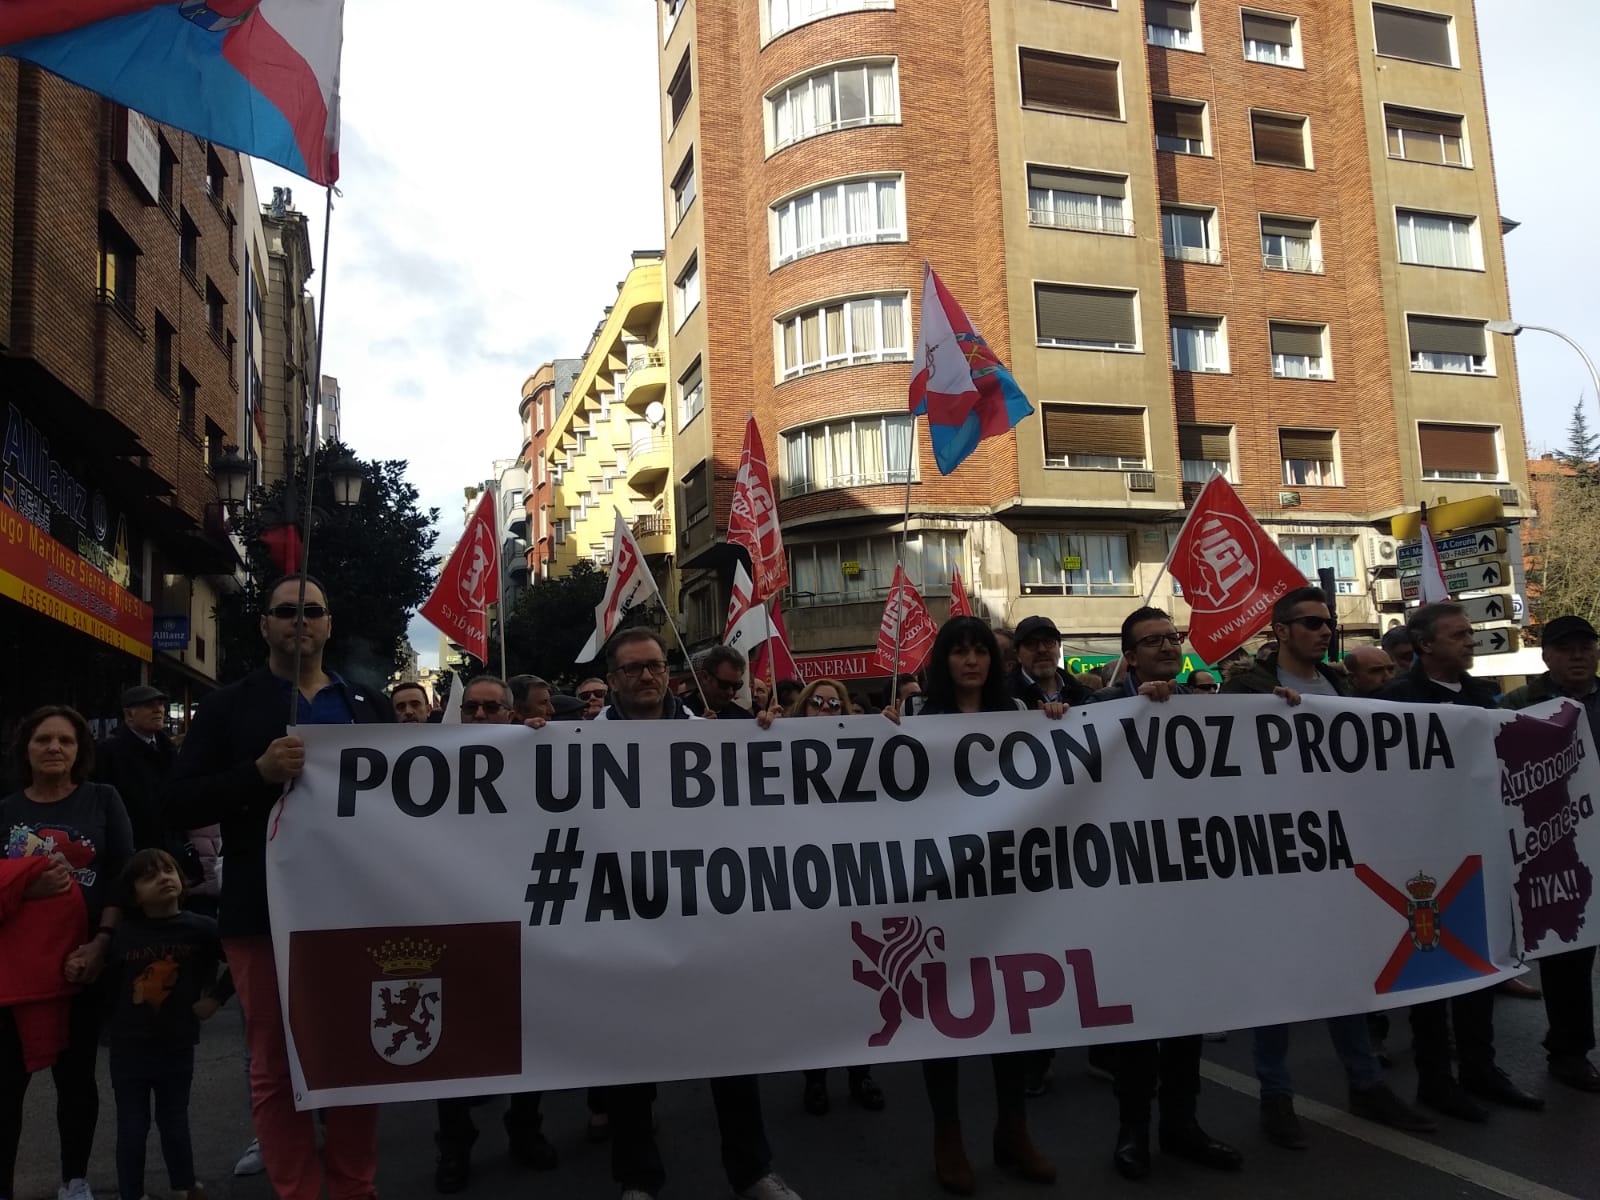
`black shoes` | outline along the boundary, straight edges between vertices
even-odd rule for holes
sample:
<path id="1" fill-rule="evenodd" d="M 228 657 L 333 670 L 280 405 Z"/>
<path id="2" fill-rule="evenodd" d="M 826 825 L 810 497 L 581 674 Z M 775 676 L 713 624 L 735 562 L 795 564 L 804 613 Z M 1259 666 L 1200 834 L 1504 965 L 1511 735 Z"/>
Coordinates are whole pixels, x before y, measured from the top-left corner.
<path id="1" fill-rule="evenodd" d="M 1462 1086 L 1450 1075 L 1434 1077 L 1425 1077 L 1419 1080 L 1417 1095 L 1418 1103 L 1448 1116 L 1475 1123 L 1484 1123 L 1487 1119 L 1488 1111 L 1476 1103 Z"/>
<path id="2" fill-rule="evenodd" d="M 818 1080 L 809 1080 L 805 1083 L 803 1091 L 803 1106 L 806 1113 L 815 1116 L 824 1116 L 830 1111 L 831 1105 L 825 1081 L 819 1078 Z"/>
<path id="3" fill-rule="evenodd" d="M 1437 1123 L 1402 1101 L 1387 1085 L 1381 1082 L 1368 1088 L 1351 1090 L 1349 1107 L 1353 1115 L 1399 1130 L 1416 1133 L 1429 1133 L 1437 1131 Z"/>
<path id="4" fill-rule="evenodd" d="M 1163 1123 L 1159 1133 L 1159 1145 L 1162 1153 L 1213 1169 L 1235 1171 L 1243 1167 L 1242 1153 L 1234 1147 L 1210 1136 L 1195 1121 L 1191 1120 L 1175 1128 L 1169 1128 Z"/>
<path id="5" fill-rule="evenodd" d="M 1269 1141 L 1283 1148 L 1298 1150 L 1306 1149 L 1308 1143 L 1303 1128 L 1294 1109 L 1292 1095 L 1270 1094 L 1262 1097 L 1260 1104 L 1260 1122 L 1262 1131 Z"/>
<path id="6" fill-rule="evenodd" d="M 1580 1091 L 1591 1093 L 1600 1093 L 1600 1070 L 1584 1055 L 1551 1056 L 1548 1066 L 1550 1075 L 1562 1084 Z"/>
<path id="7" fill-rule="evenodd" d="M 442 1194 L 451 1194 L 460 1192 L 465 1189 L 470 1179 L 470 1151 L 458 1148 L 445 1148 L 441 1147 L 438 1152 L 434 1180 L 435 1191 Z"/>
<path id="8" fill-rule="evenodd" d="M 555 1170 L 559 1163 L 558 1152 L 537 1126 L 516 1128 L 507 1122 L 510 1157 L 520 1165 L 539 1171 Z"/>
<path id="9" fill-rule="evenodd" d="M 1114 1167 L 1123 1178 L 1130 1180 L 1140 1180 L 1148 1176 L 1151 1170 L 1150 1137 L 1149 1124 L 1119 1126 L 1113 1157 Z"/>
<path id="10" fill-rule="evenodd" d="M 882 1112 L 886 1105 L 885 1095 L 880 1087 L 869 1074 L 850 1077 L 849 1088 L 852 1099 L 863 1109 L 870 1112 Z"/>
<path id="11" fill-rule="evenodd" d="M 1470 1073 L 1462 1072 L 1460 1085 L 1469 1093 L 1505 1106 L 1528 1111 L 1542 1111 L 1546 1105 L 1544 1099 L 1521 1088 L 1502 1070 L 1491 1066 L 1487 1071 Z"/>

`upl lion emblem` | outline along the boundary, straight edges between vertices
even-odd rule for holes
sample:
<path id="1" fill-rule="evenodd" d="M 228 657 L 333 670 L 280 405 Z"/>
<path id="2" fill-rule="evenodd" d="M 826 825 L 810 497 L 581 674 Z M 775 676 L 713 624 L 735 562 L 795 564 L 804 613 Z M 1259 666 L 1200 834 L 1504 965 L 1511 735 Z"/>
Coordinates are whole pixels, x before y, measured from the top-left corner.
<path id="1" fill-rule="evenodd" d="M 920 960 L 944 949 L 944 931 L 937 927 L 925 928 L 920 919 L 913 916 L 885 918 L 882 922 L 882 941 L 866 934 L 859 922 L 852 921 L 851 937 L 870 965 L 865 967 L 859 960 L 852 963 L 852 974 L 855 981 L 879 992 L 879 1013 L 884 1023 L 883 1028 L 869 1038 L 868 1045 L 874 1047 L 885 1046 L 892 1040 L 906 1015 L 923 1020 L 927 1015 L 925 985 L 915 970 Z"/>
<path id="2" fill-rule="evenodd" d="M 375 980 L 371 986 L 371 1041 L 374 1049 L 385 1061 L 398 1066 L 411 1066 L 427 1058 L 436 1047 L 442 1023 L 442 979 L 422 976 L 433 968 L 446 948 L 427 941 L 403 940 L 368 949 L 387 980 Z"/>

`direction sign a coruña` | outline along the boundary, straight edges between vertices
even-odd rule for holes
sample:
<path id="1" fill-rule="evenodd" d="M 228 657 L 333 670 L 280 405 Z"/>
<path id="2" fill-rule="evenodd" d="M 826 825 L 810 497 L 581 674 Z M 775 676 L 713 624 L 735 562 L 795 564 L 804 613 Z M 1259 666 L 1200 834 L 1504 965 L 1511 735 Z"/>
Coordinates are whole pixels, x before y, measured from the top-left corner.
<path id="1" fill-rule="evenodd" d="M 1444 571 L 1444 580 L 1447 591 L 1453 595 L 1463 591 L 1488 590 L 1505 586 L 1509 579 L 1508 564 L 1504 558 L 1484 560 L 1465 567 L 1452 567 Z M 1412 576 L 1409 582 L 1402 583 L 1402 597 L 1408 601 L 1417 599 L 1420 593 L 1418 576 Z"/>
<path id="2" fill-rule="evenodd" d="M 1474 654 L 1480 655 L 1515 652 L 1519 647 L 1520 641 L 1519 630 L 1509 627 L 1496 627 L 1475 630 L 1474 643 Z"/>
<path id="3" fill-rule="evenodd" d="M 1435 539 L 1435 546 L 1443 565 L 1452 560 L 1479 556 L 1504 554 L 1507 547 L 1507 534 L 1503 527 L 1475 529 L 1449 537 Z M 1421 541 L 1402 543 L 1397 549 L 1397 558 L 1403 571 L 1409 565 L 1416 570 L 1421 558 Z"/>

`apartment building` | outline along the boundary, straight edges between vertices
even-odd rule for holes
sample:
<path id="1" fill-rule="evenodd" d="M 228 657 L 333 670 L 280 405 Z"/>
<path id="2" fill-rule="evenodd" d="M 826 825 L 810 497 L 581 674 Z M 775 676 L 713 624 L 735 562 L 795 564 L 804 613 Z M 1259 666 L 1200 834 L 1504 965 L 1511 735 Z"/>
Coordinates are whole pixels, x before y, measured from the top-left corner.
<path id="1" fill-rule="evenodd" d="M 1332 567 L 1347 629 L 1376 631 L 1399 599 L 1386 520 L 1415 503 L 1497 491 L 1515 517 L 1528 493 L 1514 361 L 1484 328 L 1510 305 L 1471 0 L 1428 0 L 1426 7 L 1357 0 L 1274 0 L 1269 7 L 1201 0 L 660 0 L 658 14 L 674 481 L 684 516 L 676 535 L 691 637 L 716 636 L 732 558 L 721 542 L 747 413 L 754 411 L 775 467 L 792 580 L 785 607 L 798 651 L 843 651 L 871 646 L 894 565 L 907 473 L 912 480 L 907 569 L 939 616 L 955 565 L 990 620 L 1051 615 L 1080 655 L 1114 654 L 1120 618 L 1148 592 L 1185 621 L 1183 601 L 1159 575 L 1189 497 L 1220 470 L 1307 575 Z M 905 409 L 923 262 L 930 261 L 1035 403 L 1036 415 L 943 478 Z"/>
<path id="2" fill-rule="evenodd" d="M 549 509 L 551 501 L 550 467 L 544 456 L 554 418 L 561 409 L 583 367 L 582 359 L 557 359 L 542 364 L 523 383 L 517 417 L 523 436 L 520 458 L 528 473 L 528 486 L 524 504 L 524 517 L 519 530 L 513 530 L 528 543 L 526 561 L 527 574 L 532 580 L 547 579 L 553 554 Z"/>
<path id="3" fill-rule="evenodd" d="M 295 207 L 291 189 L 274 186 L 272 200 L 262 206 L 260 218 L 266 251 L 266 291 L 262 301 L 262 386 L 258 408 L 261 437 L 259 456 L 262 482 L 269 485 L 293 475 L 295 462 L 306 453 L 319 365 L 315 303 L 307 288 L 315 270 L 307 217 Z"/>

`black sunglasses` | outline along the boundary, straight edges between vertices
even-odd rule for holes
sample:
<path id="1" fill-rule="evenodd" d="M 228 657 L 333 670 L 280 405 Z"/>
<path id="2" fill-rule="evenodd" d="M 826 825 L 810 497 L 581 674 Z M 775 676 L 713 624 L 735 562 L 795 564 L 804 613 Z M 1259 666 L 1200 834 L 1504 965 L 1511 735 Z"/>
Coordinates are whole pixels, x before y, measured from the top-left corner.
<path id="1" fill-rule="evenodd" d="M 304 618 L 308 620 L 317 620 L 329 615 L 329 609 L 321 605 L 309 603 L 300 608 L 292 604 L 280 604 L 267 610 L 269 615 L 282 620 L 294 620 L 298 614 L 303 612 Z"/>
<path id="2" fill-rule="evenodd" d="M 491 701 L 480 702 L 463 700 L 459 705 L 460 711 L 465 715 L 471 716 L 481 712 L 488 716 L 494 716 L 507 709 L 501 702 Z"/>
<path id="3" fill-rule="evenodd" d="M 1314 631 L 1326 628 L 1330 630 L 1335 629 L 1336 622 L 1331 618 L 1312 615 L 1304 615 L 1288 619 L 1283 623 L 1291 625 L 1298 625 L 1307 630 Z"/>
<path id="4" fill-rule="evenodd" d="M 596 690 L 592 689 L 588 691 L 579 691 L 576 696 L 585 701 L 593 699 L 604 699 L 607 693 L 604 689 Z"/>

